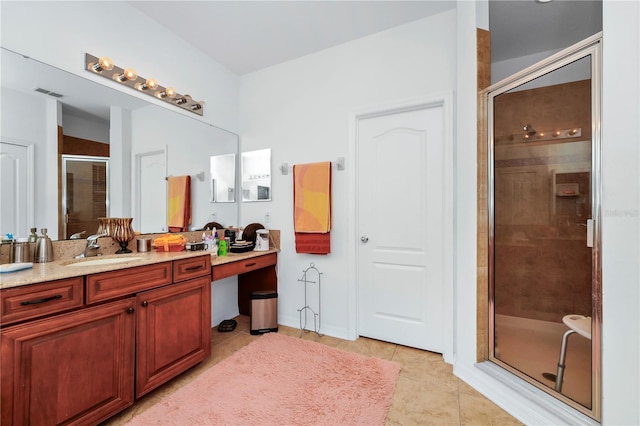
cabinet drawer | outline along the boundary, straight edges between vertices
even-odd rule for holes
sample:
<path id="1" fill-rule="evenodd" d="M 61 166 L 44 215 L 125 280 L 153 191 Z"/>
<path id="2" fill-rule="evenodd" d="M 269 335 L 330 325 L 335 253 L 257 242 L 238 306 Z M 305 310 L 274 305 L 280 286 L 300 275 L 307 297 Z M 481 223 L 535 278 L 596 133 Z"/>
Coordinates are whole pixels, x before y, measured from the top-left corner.
<path id="1" fill-rule="evenodd" d="M 89 275 L 87 277 L 87 302 L 88 304 L 129 295 L 152 288 L 172 283 L 172 262 L 164 262 L 155 264 L 124 269 Z"/>
<path id="2" fill-rule="evenodd" d="M 241 261 L 232 262 L 220 265 L 214 265 L 212 268 L 212 279 L 213 281 L 263 268 L 277 263 L 277 253 L 272 253 L 267 255 L 259 256 Z"/>
<path id="3" fill-rule="evenodd" d="M 173 266 L 173 281 L 178 282 L 197 277 L 208 275 L 210 274 L 211 262 L 211 258 L 209 254 L 206 255 L 190 258 L 175 260 Z"/>
<path id="4" fill-rule="evenodd" d="M 82 276 L 73 278 L 2 290 L 0 294 L 2 310 L 0 321 L 3 325 L 54 313 L 82 306 L 84 301 L 84 289 Z"/>

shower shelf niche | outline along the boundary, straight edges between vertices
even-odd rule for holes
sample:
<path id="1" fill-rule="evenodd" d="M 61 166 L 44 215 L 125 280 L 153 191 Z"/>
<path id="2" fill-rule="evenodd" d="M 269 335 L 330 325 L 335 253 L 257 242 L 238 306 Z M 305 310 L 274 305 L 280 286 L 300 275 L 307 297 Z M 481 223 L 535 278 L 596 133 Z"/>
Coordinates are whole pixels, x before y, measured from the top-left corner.
<path id="1" fill-rule="evenodd" d="M 555 186 L 555 192 L 556 196 L 561 197 L 576 197 L 580 195 L 579 184 L 577 183 L 557 183 Z"/>

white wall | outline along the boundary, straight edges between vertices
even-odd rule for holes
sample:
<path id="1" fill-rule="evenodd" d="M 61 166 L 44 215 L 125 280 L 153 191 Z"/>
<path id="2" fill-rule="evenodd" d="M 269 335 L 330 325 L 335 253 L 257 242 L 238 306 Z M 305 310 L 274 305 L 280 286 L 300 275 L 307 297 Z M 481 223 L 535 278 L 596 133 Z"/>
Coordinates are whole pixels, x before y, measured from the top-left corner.
<path id="1" fill-rule="evenodd" d="M 65 135 L 108 144 L 109 142 L 109 121 L 104 121 L 88 114 L 77 114 L 68 111 L 64 108 L 62 108 L 62 125 Z"/>
<path id="2" fill-rule="evenodd" d="M 272 202 L 243 203 L 241 209 L 241 225 L 259 221 L 269 228 L 280 229 L 282 250 L 279 256 L 279 322 L 297 328 L 299 324 L 298 309 L 304 305 L 303 287 L 297 280 L 312 261 L 322 273 L 322 293 L 323 297 L 321 317 L 323 333 L 340 337 L 349 337 L 350 316 L 355 306 L 349 296 L 347 247 L 355 242 L 348 239 L 347 231 L 347 208 L 350 197 L 348 175 L 352 159 L 348 157 L 349 129 L 349 114 L 357 109 L 453 90 L 455 82 L 455 11 L 449 11 L 434 17 L 424 19 L 240 77 L 241 151 L 247 151 L 270 147 L 272 151 Z M 294 253 L 292 174 L 282 175 L 279 168 L 282 163 L 297 164 L 321 161 L 336 161 L 338 157 L 346 157 L 346 171 L 332 171 L 332 208 L 331 253 L 325 256 Z M 266 212 L 271 212 L 271 223 L 265 223 Z M 390 169 L 380 173 L 394 173 Z"/>
<path id="3" fill-rule="evenodd" d="M 52 99 L 45 99 L 41 97 L 28 95 L 3 87 L 1 93 L 2 116 L 0 131 L 2 141 L 34 146 L 34 167 L 38 172 L 34 178 L 34 199 L 42 201 L 53 196 L 54 206 L 57 206 L 57 132 L 56 128 L 57 112 L 56 102 Z M 34 224 L 28 224 L 28 228 L 35 226 L 39 228 L 47 227 L 51 236 L 55 238 L 57 234 L 57 215 L 54 221 L 50 222 L 49 215 L 45 209 L 37 208 L 39 204 L 37 202 L 34 209 Z M 45 190 L 47 181 L 52 175 L 56 186 L 56 192 L 48 195 Z M 49 153 L 49 143 L 52 139 L 53 143 L 54 153 L 56 161 L 52 163 L 47 160 Z M 16 234 L 28 235 L 28 229 L 16 231 Z M 53 132 L 51 127 L 47 123 L 53 124 Z"/>
<path id="4" fill-rule="evenodd" d="M 603 419 L 605 424 L 628 425 L 640 425 L 640 319 L 640 95 L 640 2 L 603 1 L 603 62 L 602 170 L 603 174 L 602 224 L 603 328 Z"/>

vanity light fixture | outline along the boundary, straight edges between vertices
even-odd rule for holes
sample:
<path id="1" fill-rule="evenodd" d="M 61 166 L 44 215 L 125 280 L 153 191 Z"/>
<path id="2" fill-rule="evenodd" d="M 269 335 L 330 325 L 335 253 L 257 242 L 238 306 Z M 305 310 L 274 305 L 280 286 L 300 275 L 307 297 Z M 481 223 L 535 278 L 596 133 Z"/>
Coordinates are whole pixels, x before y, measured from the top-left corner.
<path id="1" fill-rule="evenodd" d="M 525 132 L 522 136 L 523 141 L 541 141 L 560 140 L 564 139 L 582 137 L 581 128 L 562 129 L 546 132 L 536 132 L 531 125 L 527 125 L 522 128 Z"/>
<path id="2" fill-rule="evenodd" d="M 203 116 L 203 109 L 204 101 L 194 101 L 191 96 L 178 94 L 173 87 L 163 87 L 153 78 L 146 79 L 137 75 L 137 72 L 132 68 L 123 69 L 114 65 L 110 58 L 106 57 L 98 57 L 85 53 L 85 69 L 93 73 L 115 81 L 122 85 L 128 86 L 140 92 L 156 98 L 198 115 Z"/>

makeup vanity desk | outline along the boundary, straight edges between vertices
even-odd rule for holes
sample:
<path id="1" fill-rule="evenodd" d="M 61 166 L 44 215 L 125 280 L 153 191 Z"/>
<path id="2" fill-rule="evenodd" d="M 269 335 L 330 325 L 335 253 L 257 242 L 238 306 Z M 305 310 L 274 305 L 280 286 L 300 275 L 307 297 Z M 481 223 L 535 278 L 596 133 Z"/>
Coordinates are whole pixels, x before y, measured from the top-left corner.
<path id="1" fill-rule="evenodd" d="M 250 316 L 250 301 L 252 292 L 262 290 L 266 290 L 277 291 L 277 249 L 271 248 L 270 250 L 258 252 L 254 251 L 243 253 L 229 253 L 224 256 L 212 256 L 211 261 L 211 280 L 214 281 L 233 276 L 238 276 L 238 300 L 239 312 L 241 315 Z"/>

